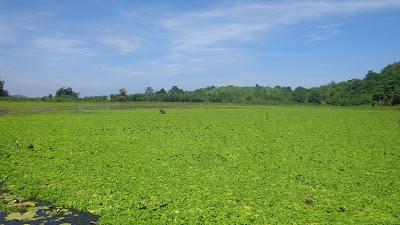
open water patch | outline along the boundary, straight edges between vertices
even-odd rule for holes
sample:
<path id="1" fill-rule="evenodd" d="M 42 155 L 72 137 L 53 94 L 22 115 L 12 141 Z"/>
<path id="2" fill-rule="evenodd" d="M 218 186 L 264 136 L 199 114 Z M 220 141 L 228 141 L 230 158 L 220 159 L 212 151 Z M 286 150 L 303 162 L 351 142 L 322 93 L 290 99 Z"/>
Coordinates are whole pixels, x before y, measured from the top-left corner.
<path id="1" fill-rule="evenodd" d="M 0 116 L 8 114 L 10 112 L 7 110 L 1 110 L 0 108 Z"/>
<path id="2" fill-rule="evenodd" d="M 87 225 L 97 224 L 99 220 L 99 216 L 62 207 L 55 206 L 48 202 L 35 200 L 21 200 L 3 190 L 0 190 L 0 225 L 23 225 L 27 224 L 32 225 Z"/>

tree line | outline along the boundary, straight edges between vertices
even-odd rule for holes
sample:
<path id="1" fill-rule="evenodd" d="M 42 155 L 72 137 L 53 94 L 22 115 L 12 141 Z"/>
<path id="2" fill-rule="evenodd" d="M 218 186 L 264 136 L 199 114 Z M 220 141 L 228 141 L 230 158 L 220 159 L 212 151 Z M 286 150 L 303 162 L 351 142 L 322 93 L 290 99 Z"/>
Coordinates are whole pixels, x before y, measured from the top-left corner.
<path id="1" fill-rule="evenodd" d="M 374 105 L 400 105 L 400 61 L 387 66 L 380 72 L 369 71 L 363 79 L 354 79 L 337 83 L 333 82 L 317 87 L 310 88 L 298 87 L 293 90 L 289 87 L 277 86 L 273 87 L 256 85 L 252 87 L 222 86 L 224 87 L 211 86 L 190 91 L 185 91 L 174 86 L 168 91 L 162 89 L 155 91 L 150 87 L 146 88 L 144 93 L 128 95 L 123 91 L 111 96 L 111 101 L 144 101 L 189 102 L 205 102 L 228 103 L 258 103 L 281 104 L 300 103 L 325 104 L 341 106 Z"/>
<path id="2" fill-rule="evenodd" d="M 163 88 L 157 91 L 150 87 L 145 88 L 144 93 L 128 94 L 126 89 L 122 88 L 116 93 L 109 96 L 92 96 L 79 98 L 79 93 L 73 91 L 71 87 L 65 88 L 60 88 L 55 94 L 55 98 L 51 95 L 41 98 L 44 100 L 54 99 L 59 100 L 70 99 L 75 100 L 100 101 L 147 101 L 170 102 L 204 102 L 227 103 L 254 103 L 277 104 L 293 104 L 298 103 L 321 104 L 325 104 L 341 106 L 364 105 L 400 105 L 400 61 L 389 65 L 380 72 L 369 71 L 363 79 L 354 79 L 337 83 L 333 82 L 326 85 L 311 88 L 299 87 L 295 88 L 294 90 L 290 87 L 277 86 L 273 87 L 257 85 L 250 87 L 226 86 L 219 87 L 215 86 L 211 86 L 190 91 L 186 91 L 175 86 L 168 90 Z M 0 81 L 0 93 L 8 93 L 3 90 L 4 85 L 4 81 Z"/>
<path id="3" fill-rule="evenodd" d="M 307 102 L 317 104 L 326 104 L 342 106 L 359 105 L 400 105 L 400 62 L 395 63 L 387 66 L 379 73 L 371 71 L 368 72 L 363 79 L 354 79 L 337 83 L 332 82 L 328 84 L 313 88 L 307 89 L 299 87 L 294 90 L 293 95 L 293 99 L 298 102 Z"/>

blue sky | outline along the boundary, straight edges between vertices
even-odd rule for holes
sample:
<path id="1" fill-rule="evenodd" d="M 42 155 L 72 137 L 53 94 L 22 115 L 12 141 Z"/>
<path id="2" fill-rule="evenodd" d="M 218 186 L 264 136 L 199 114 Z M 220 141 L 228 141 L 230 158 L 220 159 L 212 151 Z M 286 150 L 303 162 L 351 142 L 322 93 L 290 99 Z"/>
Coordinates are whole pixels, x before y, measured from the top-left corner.
<path id="1" fill-rule="evenodd" d="M 263 85 L 300 86 L 311 87 L 331 82 L 363 77 L 368 70 L 378 71 L 388 64 L 400 60 L 400 0 L 335 0 L 315 1 L 305 0 L 271 1 L 113 1 L 88 0 L 54 1 L 37 0 L 27 1 L 12 0 L 8 1 L 0 0 L 0 74 L 11 94 L 20 94 L 30 96 L 43 96 L 54 92 L 62 86 L 70 86 L 83 95 L 108 95 L 123 87 L 130 93 L 143 92 L 145 87 L 150 86 L 157 90 L 161 88 L 169 89 L 173 84 L 188 90 L 211 85 L 235 85 L 244 86 Z"/>

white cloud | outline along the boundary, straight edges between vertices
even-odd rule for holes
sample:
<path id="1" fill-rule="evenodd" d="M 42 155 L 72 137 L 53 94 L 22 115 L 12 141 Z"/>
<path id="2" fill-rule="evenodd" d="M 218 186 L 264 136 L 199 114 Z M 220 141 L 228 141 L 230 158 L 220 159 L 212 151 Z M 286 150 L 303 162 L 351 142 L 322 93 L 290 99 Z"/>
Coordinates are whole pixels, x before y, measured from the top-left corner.
<path id="1" fill-rule="evenodd" d="M 129 39 L 118 37 L 110 37 L 106 38 L 102 38 L 98 40 L 99 42 L 112 48 L 122 55 L 126 55 L 132 52 L 138 48 L 138 44 L 137 41 L 133 41 Z"/>
<path id="2" fill-rule="evenodd" d="M 312 32 L 312 33 L 309 34 L 305 36 L 305 38 L 312 42 L 321 41 L 329 38 L 340 33 L 341 32 L 340 28 L 341 24 L 334 23 L 336 24 L 331 24 L 321 25 L 315 26 Z"/>
<path id="3" fill-rule="evenodd" d="M 38 50 L 47 52 L 52 53 L 68 54 L 89 55 L 89 51 L 87 47 L 88 43 L 84 41 L 71 39 L 59 38 L 38 38 L 33 41 L 33 46 Z"/>
<path id="4" fill-rule="evenodd" d="M 112 66 L 105 66 L 101 69 L 111 74 L 110 75 L 118 77 L 156 77 L 165 76 L 178 75 L 182 74 L 185 68 L 184 64 L 175 63 L 171 64 L 165 64 L 159 65 L 152 67 L 152 63 L 149 64 L 140 66 L 141 65 L 134 65 Z"/>
<path id="5" fill-rule="evenodd" d="M 400 0 L 375 0 L 321 1 L 300 0 L 296 1 L 287 1 L 279 3 L 268 2 L 262 3 L 242 3 L 233 6 L 221 8 L 217 8 L 202 12 L 183 14 L 163 20 L 164 27 L 175 32 L 174 47 L 178 49 L 188 49 L 207 46 L 232 41 L 242 41 L 256 38 L 261 34 L 265 34 L 272 31 L 277 28 L 327 16 L 341 15 L 396 7 L 400 7 Z"/>
<path id="6" fill-rule="evenodd" d="M 116 66 L 111 65 L 102 67 L 102 70 L 107 72 L 114 76 L 123 77 L 161 77 L 177 75 L 181 75 L 192 74 L 203 71 L 207 70 L 205 63 L 208 63 L 203 59 L 199 58 L 191 57 L 185 54 L 175 54 L 173 53 L 161 58 L 150 61 L 145 63 L 135 64 L 128 64 Z"/>

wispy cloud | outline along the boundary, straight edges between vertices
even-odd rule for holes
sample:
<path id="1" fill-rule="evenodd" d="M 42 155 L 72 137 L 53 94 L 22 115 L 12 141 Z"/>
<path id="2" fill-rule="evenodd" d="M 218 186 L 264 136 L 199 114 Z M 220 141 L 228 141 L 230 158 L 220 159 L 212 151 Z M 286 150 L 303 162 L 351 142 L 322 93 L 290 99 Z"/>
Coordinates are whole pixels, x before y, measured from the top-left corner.
<path id="1" fill-rule="evenodd" d="M 357 24 L 367 27 L 370 21 L 376 21 L 373 25 L 387 31 L 385 39 L 394 39 L 398 32 L 388 27 L 395 26 L 396 14 L 388 11 L 400 9 L 400 0 L 268 0 L 244 0 L 190 3 L 177 2 L 171 3 L 123 2 L 125 3 L 91 1 L 82 3 L 65 1 L 52 4 L 28 2 L 22 5 L 17 2 L 0 0 L 0 54 L 1 68 L 13 77 L 23 80 L 38 73 L 41 81 L 45 80 L 43 73 L 52 76 L 60 74 L 52 80 L 46 80 L 54 85 L 66 84 L 96 91 L 96 87 L 86 87 L 82 81 L 82 77 L 87 76 L 87 80 L 100 80 L 113 86 L 129 84 L 135 88 L 147 85 L 161 85 L 174 83 L 199 87 L 205 84 L 221 83 L 244 84 L 274 81 L 272 84 L 282 83 L 284 74 L 308 74 L 308 70 L 314 71 L 317 64 L 321 65 L 330 57 L 318 57 L 325 53 L 319 46 L 350 46 L 359 30 L 347 32 Z M 396 47 L 386 47 L 381 52 L 367 56 L 378 62 L 398 55 Z M 383 11 L 388 16 L 379 21 L 379 15 L 359 16 L 360 13 Z M 77 8 L 85 8 L 91 6 L 94 13 L 76 13 Z M 349 52 L 348 59 L 359 56 L 357 52 Z M 364 37 L 362 43 L 372 43 L 369 37 Z M 320 45 L 309 45 L 314 41 L 325 41 Z M 331 57 L 340 57 L 343 52 L 337 51 Z M 288 64 L 297 65 L 296 71 L 289 68 Z M 336 42 L 333 37 L 344 36 Z M 324 74 L 325 68 L 321 68 L 319 74 Z M 24 68 L 17 66 L 24 61 Z M 340 67 L 341 60 L 334 63 Z M 386 43 L 376 43 L 384 47 Z M 286 80 L 294 79 L 287 75 Z M 346 23 L 351 20 L 358 23 Z M 98 87 L 105 85 L 99 82 Z M 74 17 L 68 16 L 74 13 Z"/>
<path id="2" fill-rule="evenodd" d="M 88 43 L 84 41 L 72 39 L 58 38 L 38 38 L 33 41 L 33 45 L 35 49 L 46 52 L 51 53 L 69 54 L 88 55 L 89 51 L 87 47 Z"/>
<path id="3" fill-rule="evenodd" d="M 100 38 L 98 41 L 103 44 L 112 48 L 122 55 L 126 55 L 132 52 L 138 48 L 139 46 L 138 41 L 135 41 L 127 38 L 115 37 L 108 37 L 104 38 Z"/>
<path id="4" fill-rule="evenodd" d="M 149 78 L 152 77 L 160 77 L 165 76 L 178 75 L 182 74 L 184 65 L 182 64 L 162 64 L 164 65 L 159 65 L 156 67 L 142 66 L 134 65 L 112 66 L 106 66 L 102 67 L 102 70 L 106 72 L 115 77 L 126 77 L 130 78 L 145 77 Z"/>
<path id="5" fill-rule="evenodd" d="M 300 1 L 288 1 L 281 3 L 266 2 L 264 3 L 241 3 L 230 7 L 216 8 L 206 11 L 179 15 L 165 20 L 163 24 L 165 28 L 177 32 L 173 43 L 177 49 L 189 49 L 202 46 L 207 46 L 224 43 L 231 41 L 240 41 L 251 40 L 278 28 L 326 16 L 356 13 L 387 8 L 400 7 L 400 0 L 367 0 L 337 1 Z M 334 29 L 331 33 L 336 33 Z"/>
<path id="6" fill-rule="evenodd" d="M 184 54 L 170 54 L 164 57 L 150 61 L 146 63 L 140 63 L 124 65 L 120 65 L 116 66 L 110 65 L 102 67 L 102 70 L 107 72 L 114 76 L 121 77 L 146 77 L 148 78 L 153 77 L 153 78 L 170 76 L 179 75 L 195 74 L 199 72 L 203 72 L 207 70 L 206 63 L 208 62 L 205 60 L 200 58 L 190 57 Z"/>
<path id="7" fill-rule="evenodd" d="M 305 36 L 306 39 L 313 42 L 320 41 L 330 38 L 340 33 L 342 31 L 340 30 L 341 24 L 335 23 L 334 24 L 318 25 L 313 28 L 311 33 L 310 33 L 306 35 Z"/>

